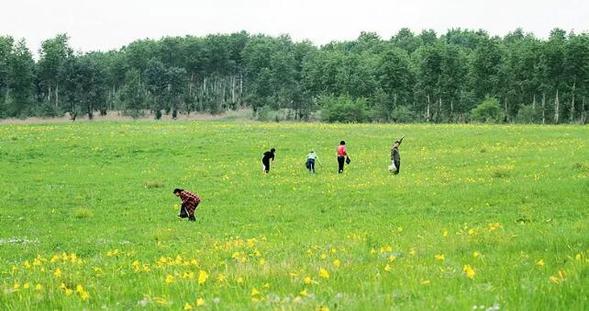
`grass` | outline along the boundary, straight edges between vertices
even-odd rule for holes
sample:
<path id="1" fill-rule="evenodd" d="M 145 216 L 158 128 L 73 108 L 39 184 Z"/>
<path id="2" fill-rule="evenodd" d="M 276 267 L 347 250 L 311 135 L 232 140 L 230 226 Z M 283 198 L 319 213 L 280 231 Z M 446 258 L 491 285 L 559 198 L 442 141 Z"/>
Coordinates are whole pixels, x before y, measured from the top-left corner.
<path id="1" fill-rule="evenodd" d="M 587 310 L 589 303 L 589 130 L 586 126 L 387 125 L 345 125 L 208 121 L 202 122 L 140 121 L 61 124 L 0 125 L 0 310 L 47 309 L 186 309 L 235 310 L 243 309 L 328 310 L 436 310 Z M 196 224 L 176 219 L 179 201 L 171 192 L 176 186 L 195 191 L 203 197 Z M 401 175 L 393 176 L 387 170 L 392 139 L 406 134 L 401 150 Z M 335 146 L 344 138 L 352 161 L 343 175 L 336 174 Z M 278 153 L 269 175 L 261 174 L 261 153 L 274 146 Z M 319 155 L 318 173 L 310 176 L 304 168 L 304 156 L 313 148 Z"/>

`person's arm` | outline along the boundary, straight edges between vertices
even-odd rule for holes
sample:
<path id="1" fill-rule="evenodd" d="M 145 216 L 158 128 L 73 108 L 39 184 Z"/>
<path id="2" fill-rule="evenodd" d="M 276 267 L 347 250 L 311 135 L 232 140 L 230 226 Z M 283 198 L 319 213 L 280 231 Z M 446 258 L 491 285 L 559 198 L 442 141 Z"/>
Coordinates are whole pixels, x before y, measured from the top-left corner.
<path id="1" fill-rule="evenodd" d="M 401 137 L 399 141 L 399 145 L 402 143 L 405 136 Z"/>

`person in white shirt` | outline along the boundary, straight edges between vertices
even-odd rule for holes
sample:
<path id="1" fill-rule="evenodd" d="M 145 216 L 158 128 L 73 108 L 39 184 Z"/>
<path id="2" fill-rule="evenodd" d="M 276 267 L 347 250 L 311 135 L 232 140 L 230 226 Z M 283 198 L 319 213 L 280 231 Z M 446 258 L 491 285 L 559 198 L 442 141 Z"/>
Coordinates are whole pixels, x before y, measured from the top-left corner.
<path id="1" fill-rule="evenodd" d="M 311 150 L 309 154 L 307 154 L 306 166 L 310 173 L 315 173 L 315 163 L 318 162 L 318 157 L 316 153 L 312 150 Z"/>

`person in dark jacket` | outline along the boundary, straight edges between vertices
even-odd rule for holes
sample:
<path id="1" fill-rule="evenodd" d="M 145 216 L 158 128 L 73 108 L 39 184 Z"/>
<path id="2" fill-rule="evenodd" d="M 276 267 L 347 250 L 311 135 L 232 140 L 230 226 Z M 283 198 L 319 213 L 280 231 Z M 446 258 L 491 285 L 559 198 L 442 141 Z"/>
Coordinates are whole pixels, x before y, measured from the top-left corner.
<path id="1" fill-rule="evenodd" d="M 275 148 L 272 148 L 268 151 L 264 152 L 262 160 L 263 168 L 264 173 L 269 173 L 270 167 L 270 161 L 274 161 L 275 157 L 275 152 L 276 152 Z"/>
<path id="2" fill-rule="evenodd" d="M 391 150 L 391 166 L 389 167 L 389 171 L 395 175 L 400 173 L 400 156 L 399 147 L 402 142 L 404 138 L 403 136 L 401 139 L 394 142 L 392 147 Z"/>
<path id="3" fill-rule="evenodd" d="M 197 208 L 201 201 L 199 196 L 183 189 L 176 188 L 173 192 L 176 196 L 180 198 L 182 202 L 179 215 L 177 215 L 181 218 L 187 218 L 188 216 L 189 221 L 196 221 L 195 212 Z"/>

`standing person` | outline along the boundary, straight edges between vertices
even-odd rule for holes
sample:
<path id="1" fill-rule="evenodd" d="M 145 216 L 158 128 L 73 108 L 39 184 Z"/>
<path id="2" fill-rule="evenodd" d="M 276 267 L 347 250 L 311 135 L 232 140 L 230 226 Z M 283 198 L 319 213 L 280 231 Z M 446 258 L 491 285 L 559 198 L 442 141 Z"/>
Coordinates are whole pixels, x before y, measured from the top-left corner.
<path id="1" fill-rule="evenodd" d="M 195 221 L 196 219 L 194 214 L 201 200 L 199 196 L 183 189 L 176 188 L 172 193 L 181 199 L 182 203 L 180 210 L 180 214 L 178 215 L 180 218 L 184 218 L 188 217 L 189 221 Z"/>
<path id="2" fill-rule="evenodd" d="M 347 152 L 346 145 L 345 141 L 340 141 L 340 145 L 337 148 L 337 153 L 338 169 L 338 173 L 343 173 L 344 169 L 344 165 L 347 161 L 348 164 L 350 161 Z"/>
<path id="3" fill-rule="evenodd" d="M 404 138 L 404 136 L 399 140 L 395 141 L 391 149 L 391 165 L 389 169 L 391 173 L 396 174 L 394 175 L 399 174 L 400 170 L 400 156 L 399 147 L 402 142 Z"/>
<path id="4" fill-rule="evenodd" d="M 317 155 L 312 149 L 308 155 L 307 154 L 306 166 L 310 173 L 315 173 L 315 163 L 319 161 Z"/>
<path id="5" fill-rule="evenodd" d="M 263 168 L 264 173 L 269 173 L 270 167 L 270 160 L 274 161 L 275 157 L 275 148 L 271 148 L 270 151 L 268 151 L 264 152 L 262 160 Z"/>

